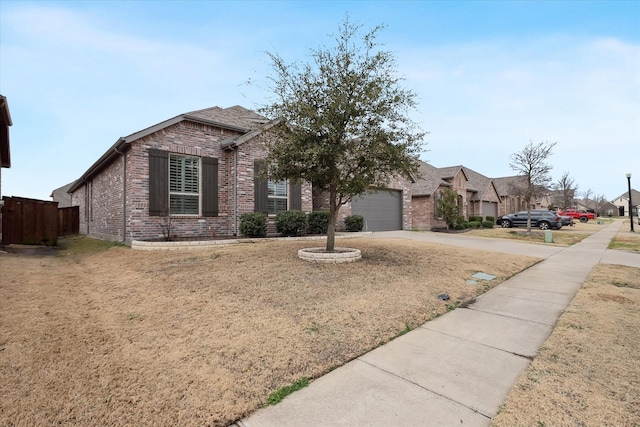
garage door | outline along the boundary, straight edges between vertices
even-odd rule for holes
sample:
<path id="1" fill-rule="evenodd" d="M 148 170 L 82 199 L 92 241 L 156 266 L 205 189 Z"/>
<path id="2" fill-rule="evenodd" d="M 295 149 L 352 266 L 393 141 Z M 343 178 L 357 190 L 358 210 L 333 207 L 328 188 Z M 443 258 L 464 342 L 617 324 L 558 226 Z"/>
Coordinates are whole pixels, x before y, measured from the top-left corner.
<path id="1" fill-rule="evenodd" d="M 402 229 L 402 192 L 397 190 L 379 190 L 375 192 L 363 195 L 352 200 L 352 214 L 364 216 L 366 231 L 378 231 L 397 230 Z"/>
<path id="2" fill-rule="evenodd" d="M 487 216 L 492 216 L 497 219 L 497 203 L 493 202 L 483 202 L 483 217 L 485 220 Z"/>

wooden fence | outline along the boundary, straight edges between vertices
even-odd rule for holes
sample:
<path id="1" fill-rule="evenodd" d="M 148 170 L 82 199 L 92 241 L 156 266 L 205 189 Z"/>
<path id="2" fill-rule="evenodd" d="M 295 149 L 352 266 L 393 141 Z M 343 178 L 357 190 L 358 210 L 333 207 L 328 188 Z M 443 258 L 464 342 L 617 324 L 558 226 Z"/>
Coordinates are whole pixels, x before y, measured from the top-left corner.
<path id="1" fill-rule="evenodd" d="M 46 201 L 15 197 L 3 197 L 4 205 L 2 209 L 2 244 L 29 244 L 53 246 L 57 245 L 58 236 L 77 234 L 79 230 L 79 207 L 57 209 L 58 202 Z"/>
<path id="2" fill-rule="evenodd" d="M 74 206 L 72 207 L 58 208 L 58 237 L 74 235 L 79 233 L 79 206 Z"/>

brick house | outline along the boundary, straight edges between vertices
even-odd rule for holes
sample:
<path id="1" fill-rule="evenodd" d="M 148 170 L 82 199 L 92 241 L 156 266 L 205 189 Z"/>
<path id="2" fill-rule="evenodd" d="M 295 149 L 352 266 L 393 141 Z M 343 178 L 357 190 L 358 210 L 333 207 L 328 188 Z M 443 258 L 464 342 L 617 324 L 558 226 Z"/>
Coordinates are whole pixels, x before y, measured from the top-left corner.
<path id="1" fill-rule="evenodd" d="M 613 210 L 612 215 L 624 217 L 629 217 L 629 192 L 627 191 L 616 198 L 610 203 L 616 208 L 610 208 Z M 632 212 L 634 217 L 637 217 L 640 207 L 640 191 L 634 190 L 636 189 L 631 189 Z"/>
<path id="2" fill-rule="evenodd" d="M 421 161 L 416 182 L 412 184 L 412 198 L 413 228 L 417 230 L 427 230 L 446 227 L 446 223 L 437 215 L 437 205 L 439 197 L 446 188 L 450 188 L 458 194 L 458 202 L 459 214 L 467 220 L 472 216 L 481 216 L 485 219 L 489 216 L 497 217 L 500 210 L 501 200 L 497 189 L 492 179 L 485 176 L 464 166 L 457 166 L 438 168 Z"/>
<path id="3" fill-rule="evenodd" d="M 503 215 L 520 211 L 528 208 L 525 195 L 527 184 L 526 177 L 521 175 L 516 176 L 502 177 L 492 179 L 500 197 L 499 211 L 499 215 Z M 532 196 L 529 204 L 532 209 L 548 209 L 551 204 L 550 192 L 543 188 L 539 188 L 537 196 Z"/>
<path id="4" fill-rule="evenodd" d="M 239 217 L 246 212 L 269 212 L 272 224 L 273 217 L 278 211 L 296 209 L 308 212 L 312 210 L 312 191 L 310 185 L 267 181 L 256 174 L 265 155 L 263 146 L 264 138 L 269 138 L 270 125 L 264 117 L 240 106 L 226 108 L 214 107 L 182 114 L 130 135 L 119 139 L 69 188 L 72 204 L 80 207 L 80 232 L 98 238 L 129 243 L 133 240 L 164 237 L 168 224 L 172 236 L 191 238 L 210 236 L 214 233 L 218 236 L 234 236 L 239 234 Z"/>
<path id="5" fill-rule="evenodd" d="M 437 168 L 425 162 L 421 161 L 417 175 L 417 180 L 411 185 L 412 197 L 412 215 L 413 229 L 422 231 L 437 228 L 446 228 L 446 223 L 437 214 L 436 208 L 437 204 L 437 200 L 442 191 L 447 188 L 452 188 L 452 183 L 448 182 L 441 178 L 440 173 Z M 460 193 L 458 197 L 463 197 Z"/>
<path id="6" fill-rule="evenodd" d="M 467 167 L 463 167 L 468 179 L 467 184 L 467 197 L 468 203 L 467 212 L 469 216 L 479 216 L 486 220 L 487 216 L 491 216 L 497 218 L 501 201 L 498 191 L 493 180 Z"/>
<path id="7" fill-rule="evenodd" d="M 6 97 L 0 95 L 0 194 L 1 196 L 1 176 L 2 168 L 11 168 L 10 148 L 9 127 L 12 126 L 12 122 Z M 0 242 L 2 241 L 2 206 L 3 202 L 0 196 Z"/>

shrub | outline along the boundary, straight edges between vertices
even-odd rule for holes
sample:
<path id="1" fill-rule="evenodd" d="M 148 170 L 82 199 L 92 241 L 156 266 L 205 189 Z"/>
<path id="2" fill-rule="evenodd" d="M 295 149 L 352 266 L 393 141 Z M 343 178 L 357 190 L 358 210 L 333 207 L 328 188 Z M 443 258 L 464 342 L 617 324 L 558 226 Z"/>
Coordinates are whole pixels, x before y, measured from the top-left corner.
<path id="1" fill-rule="evenodd" d="M 469 222 L 482 222 L 483 220 L 481 216 L 469 216 Z"/>
<path id="2" fill-rule="evenodd" d="M 360 215 L 351 215 L 344 218 L 345 226 L 346 230 L 350 232 L 359 232 L 363 230 L 364 222 L 364 218 Z"/>
<path id="3" fill-rule="evenodd" d="M 240 220 L 240 233 L 248 237 L 265 237 L 267 229 L 267 217 L 264 213 L 260 212 L 255 212 L 251 213 L 246 213 L 241 215 Z"/>
<path id="4" fill-rule="evenodd" d="M 277 214 L 275 219 L 277 231 L 282 235 L 287 237 L 298 236 L 306 230 L 307 226 L 307 216 L 303 211 L 297 210 L 281 211 Z"/>
<path id="5" fill-rule="evenodd" d="M 493 228 L 494 224 L 494 222 L 492 221 L 486 220 L 482 222 L 482 227 L 485 228 Z"/>
<path id="6" fill-rule="evenodd" d="M 465 222 L 460 222 L 462 223 L 457 223 L 454 228 L 456 229 L 454 230 L 463 230 L 467 228 L 467 223 Z"/>
<path id="7" fill-rule="evenodd" d="M 311 234 L 326 234 L 327 232 L 329 220 L 330 211 L 314 211 L 316 212 L 311 212 L 307 215 L 308 229 Z"/>
<path id="8" fill-rule="evenodd" d="M 476 221 L 472 221 L 468 222 L 468 227 L 471 228 L 480 228 L 481 224 L 480 222 Z"/>
<path id="9" fill-rule="evenodd" d="M 492 216 L 486 216 L 486 221 L 492 222 L 492 224 L 495 224 L 496 220 L 496 218 Z"/>

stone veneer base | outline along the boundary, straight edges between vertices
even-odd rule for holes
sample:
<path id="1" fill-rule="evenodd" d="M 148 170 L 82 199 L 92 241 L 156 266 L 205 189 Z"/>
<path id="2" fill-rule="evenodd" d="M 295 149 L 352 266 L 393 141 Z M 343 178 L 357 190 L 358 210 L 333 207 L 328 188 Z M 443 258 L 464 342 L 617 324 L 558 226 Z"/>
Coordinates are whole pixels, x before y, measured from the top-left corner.
<path id="1" fill-rule="evenodd" d="M 149 241 L 133 240 L 130 247 L 135 250 L 158 251 L 190 250 L 195 249 L 209 249 L 223 245 L 246 243 L 257 243 L 271 240 L 288 241 L 317 240 L 324 240 L 327 236 L 305 236 L 301 237 L 249 238 L 191 241 Z M 353 233 L 341 232 L 336 234 L 337 239 L 359 238 L 368 236 L 372 234 L 371 232 L 363 232 Z"/>
<path id="2" fill-rule="evenodd" d="M 351 248 L 336 247 L 334 252 L 325 252 L 325 248 L 305 248 L 298 251 L 299 258 L 306 261 L 320 263 L 341 263 L 354 262 L 361 259 L 361 252 L 359 249 Z"/>

